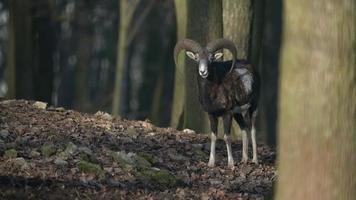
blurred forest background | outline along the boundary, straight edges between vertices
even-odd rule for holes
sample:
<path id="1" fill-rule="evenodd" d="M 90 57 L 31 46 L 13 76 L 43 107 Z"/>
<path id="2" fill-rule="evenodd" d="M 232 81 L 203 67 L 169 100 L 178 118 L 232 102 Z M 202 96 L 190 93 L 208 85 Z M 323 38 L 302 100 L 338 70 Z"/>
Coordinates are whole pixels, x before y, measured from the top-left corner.
<path id="1" fill-rule="evenodd" d="M 170 126 L 181 129 L 188 128 L 201 132 L 209 131 L 206 113 L 202 111 L 197 98 L 196 71 L 182 53 L 177 67 L 173 61 L 173 47 L 180 38 L 190 38 L 204 45 L 209 41 L 223 37 L 233 40 L 238 48 L 238 58 L 248 59 L 261 74 L 262 84 L 258 120 L 258 131 L 259 140 L 275 146 L 278 131 L 278 199 L 354 199 L 356 191 L 356 122 L 356 0 L 325 1 L 295 0 L 145 0 L 4 0 L 0 0 L 0 98 L 30 99 L 44 101 L 56 106 L 61 106 L 85 112 L 94 112 L 101 110 L 130 119 L 149 119 L 158 126 Z"/>
<path id="2" fill-rule="evenodd" d="M 277 96 L 278 62 L 281 31 L 281 1 L 274 1 L 267 4 L 262 1 L 243 1 L 209 1 L 199 0 L 195 1 L 153 0 L 147 1 L 131 0 L 105 0 L 101 1 L 85 0 L 35 0 L 31 1 L 11 0 L 0 0 L 0 97 L 38 100 L 47 102 L 55 106 L 60 106 L 86 112 L 94 112 L 101 110 L 130 119 L 148 119 L 158 126 L 171 126 L 182 129 L 189 128 L 201 132 L 209 132 L 208 121 L 198 102 L 194 67 L 184 67 L 193 63 L 185 63 L 183 55 L 176 69 L 173 60 L 173 48 L 178 39 L 191 38 L 203 44 L 220 37 L 225 37 L 234 41 L 238 47 L 238 57 L 251 60 L 261 73 L 263 84 L 259 124 L 260 130 L 266 130 L 259 136 L 271 144 L 275 144 Z"/>

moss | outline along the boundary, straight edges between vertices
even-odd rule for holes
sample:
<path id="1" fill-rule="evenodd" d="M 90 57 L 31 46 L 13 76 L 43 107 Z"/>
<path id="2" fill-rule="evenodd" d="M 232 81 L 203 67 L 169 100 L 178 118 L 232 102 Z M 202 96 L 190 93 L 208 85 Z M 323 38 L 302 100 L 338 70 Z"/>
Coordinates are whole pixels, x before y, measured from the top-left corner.
<path id="1" fill-rule="evenodd" d="M 138 157 L 139 156 L 143 158 L 149 162 L 153 165 L 156 165 L 154 164 L 158 163 L 158 159 L 153 155 L 148 153 L 142 152 L 143 153 L 138 153 Z"/>
<path id="2" fill-rule="evenodd" d="M 80 171 L 87 173 L 93 173 L 98 175 L 103 174 L 104 171 L 103 171 L 99 165 L 85 161 L 80 161 L 77 163 L 77 167 L 78 167 Z"/>
<path id="3" fill-rule="evenodd" d="M 149 168 L 151 167 L 151 163 L 145 159 L 145 158 L 138 155 L 137 155 L 134 157 L 135 161 L 134 166 L 138 169 L 144 169 Z"/>
<path id="4" fill-rule="evenodd" d="M 123 169 L 129 171 L 133 170 L 134 168 L 132 159 L 128 157 L 125 153 L 119 152 L 110 151 L 109 154 L 112 159 Z"/>
<path id="5" fill-rule="evenodd" d="M 80 152 L 82 153 L 79 153 L 78 157 L 82 160 L 89 161 L 87 162 L 94 161 L 94 159 L 93 159 L 88 155 L 84 153 Z"/>
<path id="6" fill-rule="evenodd" d="M 17 151 L 14 149 L 8 149 L 10 150 L 6 150 L 4 156 L 6 158 L 16 158 L 17 156 Z"/>
<path id="7" fill-rule="evenodd" d="M 150 182 L 161 187 L 171 187 L 175 186 L 178 182 L 178 180 L 175 176 L 171 174 L 167 171 L 166 170 L 162 170 L 151 168 L 150 169 L 146 169 L 142 171 L 137 173 L 137 176 L 142 179 Z"/>
<path id="8" fill-rule="evenodd" d="M 53 144 L 49 144 L 48 143 L 44 144 L 41 148 L 41 151 L 42 155 L 46 157 L 50 157 L 52 155 L 56 152 L 56 149 L 54 145 Z"/>
<path id="9" fill-rule="evenodd" d="M 194 149 L 194 155 L 200 160 L 205 160 L 209 157 L 204 153 L 205 152 L 199 149 Z"/>
<path id="10" fill-rule="evenodd" d="M 71 142 L 69 142 L 66 146 L 65 150 L 59 153 L 59 155 L 58 155 L 61 159 L 66 160 L 71 156 L 77 152 L 78 147 L 74 144 Z"/>

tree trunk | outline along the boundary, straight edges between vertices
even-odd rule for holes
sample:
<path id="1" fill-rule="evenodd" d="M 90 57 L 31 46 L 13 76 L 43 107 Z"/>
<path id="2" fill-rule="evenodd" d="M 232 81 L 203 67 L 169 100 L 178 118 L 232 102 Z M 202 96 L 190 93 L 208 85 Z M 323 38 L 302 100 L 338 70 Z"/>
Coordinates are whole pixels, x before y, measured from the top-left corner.
<path id="1" fill-rule="evenodd" d="M 118 43 L 117 56 L 117 60 L 115 76 L 115 82 L 113 96 L 112 110 L 112 114 L 116 116 L 120 114 L 122 95 L 121 97 L 123 75 L 124 71 L 127 54 L 127 35 L 129 26 L 135 10 L 139 2 L 138 0 L 131 1 L 127 0 L 120 0 L 119 11 L 120 9 L 120 18 Z"/>
<path id="2" fill-rule="evenodd" d="M 186 37 L 192 39 L 205 46 L 210 41 L 222 37 L 222 4 L 221 0 L 196 0 L 192 1 L 187 1 L 187 15 L 188 17 Z M 190 60 L 187 60 L 185 74 L 185 97 L 184 120 L 184 127 L 192 129 L 198 132 L 209 132 L 210 128 L 207 113 L 203 111 L 198 99 L 197 68 L 196 63 Z"/>
<path id="3" fill-rule="evenodd" d="M 8 26 L 9 31 L 7 43 L 7 58 L 6 63 L 5 76 L 6 82 L 8 86 L 8 91 L 6 95 L 6 98 L 10 99 L 14 99 L 16 96 L 16 65 L 15 44 L 16 46 L 15 39 L 15 17 L 14 12 L 16 12 L 15 1 L 10 1 L 9 4 L 9 17 Z"/>
<path id="4" fill-rule="evenodd" d="M 283 52 L 281 62 L 280 96 L 279 113 L 279 160 L 278 164 L 279 178 L 277 193 L 277 199 L 344 199 L 355 199 L 356 195 L 356 99 L 356 23 L 356 1 L 350 0 L 332 1 L 289 0 L 284 2 L 285 11 L 283 41 Z"/>
<path id="5" fill-rule="evenodd" d="M 9 97 L 12 97 L 28 99 L 34 99 L 44 101 L 51 103 L 53 76 L 53 66 L 54 38 L 52 13 L 49 0 L 26 1 L 14 0 L 9 2 L 10 6 L 10 32 L 8 58 L 8 70 L 7 74 L 10 87 Z"/>
<path id="6" fill-rule="evenodd" d="M 87 111 L 90 107 L 90 99 L 89 95 L 90 91 L 89 86 L 89 80 L 90 66 L 92 54 L 93 40 L 93 34 L 92 25 L 90 21 L 90 8 L 91 6 L 89 1 L 80 0 L 76 2 L 76 7 L 75 16 L 76 20 L 75 33 L 75 40 L 77 43 L 77 47 L 76 52 L 77 60 L 75 72 L 74 101 L 74 105 L 76 109 L 83 111 Z"/>
<path id="7" fill-rule="evenodd" d="M 185 56 L 182 52 L 179 56 L 177 65 L 175 67 L 175 75 L 174 90 L 172 107 L 171 118 L 171 126 L 175 128 L 182 128 L 183 122 L 183 117 L 185 94 Z M 177 30 L 177 39 L 178 41 L 186 37 L 187 19 L 187 0 L 175 0 L 175 7 Z M 173 55 L 173 50 L 172 53 Z"/>
<path id="8" fill-rule="evenodd" d="M 32 41 L 34 43 L 33 47 L 34 61 L 33 69 L 34 93 L 36 100 L 52 103 L 53 80 L 54 76 L 53 63 L 53 58 L 55 49 L 56 41 L 54 30 L 55 30 L 55 22 L 52 15 L 53 11 L 51 5 L 52 2 L 48 0 L 39 0 L 35 1 L 32 1 L 35 5 L 33 21 L 33 35 L 34 37 Z"/>
<path id="9" fill-rule="evenodd" d="M 252 11 L 252 0 L 243 0 L 239 1 L 233 0 L 224 0 L 222 4 L 223 8 L 223 27 L 224 37 L 233 41 L 237 47 L 237 58 L 243 59 L 247 59 L 250 57 L 250 53 L 251 33 L 253 12 Z M 229 56 L 224 59 L 231 59 L 231 56 Z"/>
<path id="10" fill-rule="evenodd" d="M 250 58 L 250 52 L 251 44 L 253 15 L 252 4 L 252 0 L 243 0 L 239 1 L 233 0 L 222 0 L 223 18 L 223 33 L 224 37 L 233 41 L 237 47 L 237 58 L 242 59 L 246 59 Z M 239 131 L 239 127 L 235 121 L 233 121 L 232 132 L 235 137 Z M 232 59 L 231 54 L 227 53 L 228 51 L 224 49 L 224 59 L 227 60 Z M 223 131 L 222 121 L 223 120 L 219 119 L 219 127 L 218 129 L 221 134 Z"/>
<path id="11" fill-rule="evenodd" d="M 151 14 L 147 22 L 150 24 L 161 24 L 162 28 L 158 31 L 150 26 L 146 27 L 149 29 L 145 32 L 151 38 L 148 47 L 147 45 L 148 51 L 154 52 L 154 55 L 147 54 L 147 65 L 145 66 L 147 75 L 144 75 L 145 79 L 153 79 L 149 77 L 153 77 L 154 82 L 149 91 L 151 91 L 152 100 L 149 118 L 154 124 L 161 126 L 168 126 L 171 114 L 170 110 L 171 106 L 173 92 L 172 91 L 173 82 L 174 64 L 172 50 L 174 47 L 176 39 L 175 40 L 176 33 L 174 20 L 174 15 L 172 12 L 174 5 L 172 1 L 168 1 L 164 3 L 157 3 L 153 9 Z M 142 88 L 146 88 L 149 89 L 144 82 Z M 149 75 L 151 70 L 155 74 Z M 147 94 L 144 101 L 147 103 Z M 155 48 L 155 52 L 151 50 Z"/>
<path id="12" fill-rule="evenodd" d="M 16 95 L 15 93 L 16 98 L 30 99 L 34 99 L 33 70 L 32 72 L 33 60 L 33 56 L 32 52 L 33 46 L 33 41 L 32 43 L 33 36 L 32 17 L 31 13 L 32 7 L 32 1 L 11 0 L 10 3 L 10 17 L 13 18 L 9 20 L 12 22 L 10 33 L 14 35 L 9 37 L 12 38 L 12 42 L 14 43 L 12 51 L 13 55 L 8 56 L 11 60 L 8 61 L 11 70 L 11 64 L 15 66 L 16 85 L 15 87 Z"/>
<path id="13" fill-rule="evenodd" d="M 264 3 L 263 26 L 263 39 L 261 48 L 257 47 L 252 47 L 254 48 L 252 52 L 258 49 L 262 49 L 259 57 L 260 61 L 258 67 L 261 78 L 261 84 L 259 106 L 259 112 L 257 121 L 259 136 L 262 139 L 270 145 L 275 146 L 276 142 L 277 118 L 278 90 L 279 64 L 280 52 L 282 21 L 282 0 L 275 0 Z"/>

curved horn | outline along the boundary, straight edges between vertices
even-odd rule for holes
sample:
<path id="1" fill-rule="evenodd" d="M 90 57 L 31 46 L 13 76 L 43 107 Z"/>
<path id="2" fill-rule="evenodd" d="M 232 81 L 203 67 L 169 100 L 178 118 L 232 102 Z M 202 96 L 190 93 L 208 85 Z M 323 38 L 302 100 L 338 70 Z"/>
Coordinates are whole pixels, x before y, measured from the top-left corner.
<path id="1" fill-rule="evenodd" d="M 224 48 L 228 50 L 232 53 L 233 59 L 232 65 L 230 71 L 232 70 L 234 65 L 235 65 L 237 54 L 236 46 L 235 45 L 232 41 L 227 39 L 222 38 L 213 41 L 209 43 L 208 43 L 206 47 L 209 52 L 213 53 L 218 50 L 223 49 L 225 49 Z"/>
<path id="2" fill-rule="evenodd" d="M 195 53 L 199 52 L 202 48 L 198 43 L 192 40 L 188 39 L 184 39 L 180 41 L 175 45 L 174 52 L 174 60 L 176 65 L 177 65 L 178 53 L 179 55 L 180 51 L 184 49 L 187 50 L 191 51 Z"/>

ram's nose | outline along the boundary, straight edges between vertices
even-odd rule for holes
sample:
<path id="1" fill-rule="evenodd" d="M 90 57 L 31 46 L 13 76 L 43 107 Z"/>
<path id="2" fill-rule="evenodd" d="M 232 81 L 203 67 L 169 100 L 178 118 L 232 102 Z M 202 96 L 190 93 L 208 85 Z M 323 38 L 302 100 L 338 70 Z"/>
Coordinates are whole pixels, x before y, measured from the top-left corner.
<path id="1" fill-rule="evenodd" d="M 208 72 L 206 71 L 199 71 L 200 76 L 204 78 L 207 78 L 208 74 Z"/>
<path id="2" fill-rule="evenodd" d="M 199 63 L 199 75 L 203 78 L 207 78 L 208 74 L 208 68 L 207 61 L 203 60 L 202 59 Z"/>

